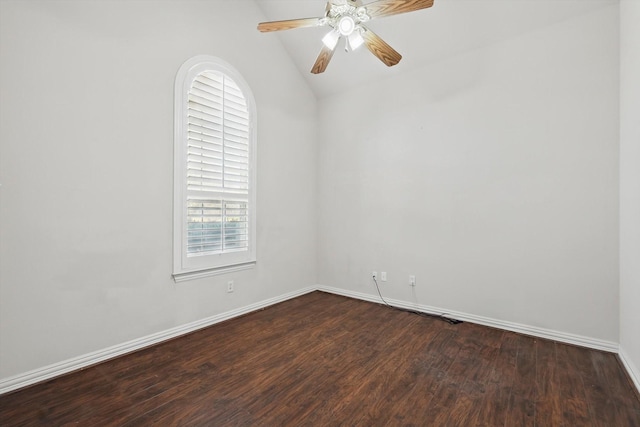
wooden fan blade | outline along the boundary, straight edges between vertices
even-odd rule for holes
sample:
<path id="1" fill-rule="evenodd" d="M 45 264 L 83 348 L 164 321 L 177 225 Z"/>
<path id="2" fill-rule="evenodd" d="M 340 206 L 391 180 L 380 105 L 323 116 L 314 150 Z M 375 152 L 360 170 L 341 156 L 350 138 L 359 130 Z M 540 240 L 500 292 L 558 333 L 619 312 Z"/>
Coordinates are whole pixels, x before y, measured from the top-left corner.
<path id="1" fill-rule="evenodd" d="M 266 32 L 286 30 L 290 29 L 308 27 L 321 26 L 321 18 L 304 18 L 302 19 L 297 19 L 278 21 L 265 22 L 259 23 L 257 29 L 262 32 Z"/>
<path id="2" fill-rule="evenodd" d="M 332 7 L 332 3 L 331 0 L 327 1 L 325 11 L 324 17 L 328 17 Z"/>
<path id="3" fill-rule="evenodd" d="M 310 73 L 317 74 L 321 73 L 325 71 L 334 53 L 334 49 L 331 49 L 323 45 L 323 47 L 319 54 L 315 63 L 312 69 Z"/>
<path id="4" fill-rule="evenodd" d="M 383 40 L 369 29 L 365 29 L 362 35 L 366 46 L 369 50 L 373 54 L 389 67 L 397 64 L 401 60 L 402 56 Z"/>
<path id="5" fill-rule="evenodd" d="M 371 18 L 377 18 L 414 11 L 430 7 L 434 5 L 434 0 L 378 0 L 364 6 L 366 10 L 366 14 Z"/>

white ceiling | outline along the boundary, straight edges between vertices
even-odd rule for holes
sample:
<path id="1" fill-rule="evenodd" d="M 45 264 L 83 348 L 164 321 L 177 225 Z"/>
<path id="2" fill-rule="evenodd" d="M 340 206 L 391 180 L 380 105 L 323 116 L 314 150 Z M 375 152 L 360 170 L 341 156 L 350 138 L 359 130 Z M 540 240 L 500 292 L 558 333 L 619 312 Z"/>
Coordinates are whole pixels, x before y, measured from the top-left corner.
<path id="1" fill-rule="evenodd" d="M 401 62 L 393 67 L 387 67 L 374 56 L 363 46 L 354 52 L 346 53 L 339 45 L 327 69 L 323 74 L 316 75 L 309 73 L 322 46 L 321 38 L 329 31 L 326 27 L 302 28 L 272 33 L 263 33 L 262 37 L 278 37 L 318 98 L 347 90 L 351 87 L 404 73 L 456 54 L 517 36 L 617 2 L 617 0 L 435 0 L 434 7 L 408 13 L 373 20 L 366 25 L 404 56 Z M 280 20 L 324 16 L 326 0 L 256 0 L 268 20 Z M 371 2 L 364 0 L 364 4 Z"/>

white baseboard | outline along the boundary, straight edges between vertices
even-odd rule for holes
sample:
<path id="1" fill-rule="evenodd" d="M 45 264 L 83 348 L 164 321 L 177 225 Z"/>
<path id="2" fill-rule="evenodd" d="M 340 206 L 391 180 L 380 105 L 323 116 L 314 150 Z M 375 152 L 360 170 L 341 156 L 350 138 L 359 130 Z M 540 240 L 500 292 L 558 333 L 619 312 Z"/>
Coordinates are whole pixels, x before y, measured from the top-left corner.
<path id="1" fill-rule="evenodd" d="M 618 355 L 624 366 L 629 376 L 633 382 L 639 394 L 640 392 L 640 371 L 637 366 L 635 366 L 631 359 L 625 351 L 623 347 L 620 347 Z"/>
<path id="2" fill-rule="evenodd" d="M 404 301 L 387 298 L 385 299 L 390 305 L 436 315 L 445 315 L 448 317 L 464 321 L 533 336 L 604 351 L 618 353 L 619 347 L 617 343 L 597 339 L 578 335 L 541 328 L 510 322 L 465 313 L 424 305 L 411 303 Z M 365 294 L 327 286 L 320 285 L 316 288 L 321 291 L 358 299 L 378 303 L 383 303 L 378 295 Z"/>
<path id="3" fill-rule="evenodd" d="M 11 377 L 0 380 L 0 395 L 21 388 L 99 363 L 112 358 L 119 356 L 222 322 L 317 290 L 376 303 L 383 303 L 379 296 L 350 291 L 332 287 L 319 285 L 315 287 L 309 287 L 223 313 L 114 346 L 73 358 Z M 443 309 L 436 307 L 414 304 L 399 300 L 384 298 L 390 305 L 437 315 L 445 314 L 449 317 L 469 322 L 552 340 L 610 352 L 618 353 L 624 365 L 639 391 L 640 391 L 640 373 L 617 343 L 546 329 Z"/>
<path id="4" fill-rule="evenodd" d="M 90 353 L 86 354 L 11 377 L 0 380 L 0 395 L 24 387 L 40 382 L 77 370 L 162 342 L 254 311 L 315 291 L 316 287 L 309 287 L 262 301 L 243 307 L 173 328 Z"/>

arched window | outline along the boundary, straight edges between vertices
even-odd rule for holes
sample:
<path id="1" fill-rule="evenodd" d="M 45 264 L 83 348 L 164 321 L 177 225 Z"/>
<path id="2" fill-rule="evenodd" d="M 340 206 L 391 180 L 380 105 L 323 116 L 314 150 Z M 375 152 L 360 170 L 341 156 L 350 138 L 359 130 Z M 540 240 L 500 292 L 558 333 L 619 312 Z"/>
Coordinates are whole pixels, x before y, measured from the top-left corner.
<path id="1" fill-rule="evenodd" d="M 197 56 L 186 61 L 178 71 L 175 84 L 174 186 L 174 279 L 178 281 L 251 267 L 256 262 L 255 233 L 255 143 L 256 121 L 255 102 L 248 86 L 240 74 L 226 62 L 211 56 Z"/>

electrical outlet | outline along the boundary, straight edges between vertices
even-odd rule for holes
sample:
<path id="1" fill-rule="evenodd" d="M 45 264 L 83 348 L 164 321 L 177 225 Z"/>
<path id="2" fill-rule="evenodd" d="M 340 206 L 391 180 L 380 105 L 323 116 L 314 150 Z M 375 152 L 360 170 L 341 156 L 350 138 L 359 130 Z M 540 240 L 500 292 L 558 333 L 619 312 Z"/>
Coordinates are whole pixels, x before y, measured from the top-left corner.
<path id="1" fill-rule="evenodd" d="M 227 292 L 230 293 L 234 292 L 234 281 L 228 281 L 227 286 Z"/>
<path id="2" fill-rule="evenodd" d="M 409 278 L 409 285 L 411 286 L 415 286 L 416 284 L 416 279 L 415 275 L 410 275 Z"/>
<path id="3" fill-rule="evenodd" d="M 377 279 L 377 272 L 375 271 L 372 272 L 372 277 L 375 279 Z"/>
<path id="4" fill-rule="evenodd" d="M 381 279 L 383 282 L 387 281 L 387 273 L 385 272 L 381 272 Z"/>

